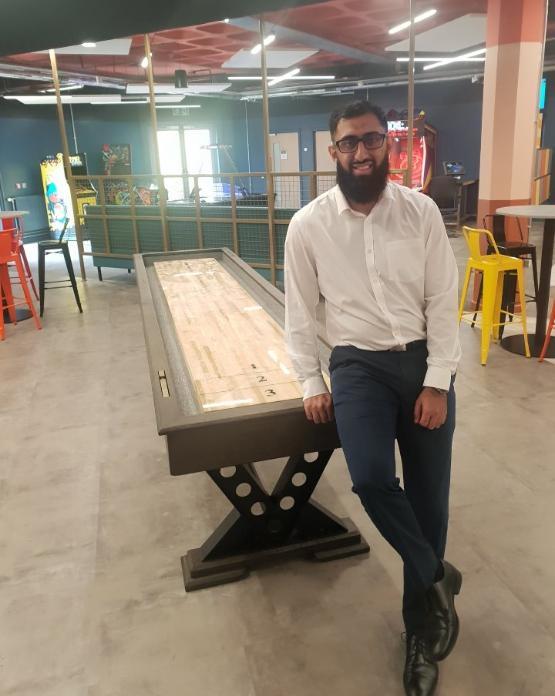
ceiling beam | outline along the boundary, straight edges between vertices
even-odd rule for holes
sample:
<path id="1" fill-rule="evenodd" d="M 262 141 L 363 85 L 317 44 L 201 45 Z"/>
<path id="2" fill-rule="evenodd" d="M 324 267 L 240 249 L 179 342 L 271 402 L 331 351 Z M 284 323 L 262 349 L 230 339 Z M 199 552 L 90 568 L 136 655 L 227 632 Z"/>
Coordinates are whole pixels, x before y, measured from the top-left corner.
<path id="1" fill-rule="evenodd" d="M 267 33 L 274 33 L 278 38 L 319 50 L 325 51 L 364 63 L 372 63 L 391 67 L 392 60 L 376 54 L 370 53 L 342 44 L 337 43 L 321 37 L 305 32 L 292 29 L 267 21 L 265 24 Z M 230 19 L 230 24 L 249 31 L 255 31 L 259 21 L 253 17 L 241 17 L 243 18 Z"/>

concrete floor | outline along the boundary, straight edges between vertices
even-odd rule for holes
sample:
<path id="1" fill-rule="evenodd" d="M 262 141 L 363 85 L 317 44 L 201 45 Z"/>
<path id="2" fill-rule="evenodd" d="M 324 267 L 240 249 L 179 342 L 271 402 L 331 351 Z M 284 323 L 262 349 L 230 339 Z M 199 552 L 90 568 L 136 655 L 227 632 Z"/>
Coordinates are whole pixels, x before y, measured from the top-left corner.
<path id="1" fill-rule="evenodd" d="M 29 320 L 8 329 L 0 349 L 0 694 L 7 696 L 402 696 L 403 650 L 400 615 L 401 565 L 396 555 L 377 534 L 351 491 L 342 452 L 336 452 L 317 491 L 317 499 L 339 514 L 350 514 L 372 546 L 371 555 L 323 564 L 298 561 L 259 570 L 242 582 L 189 594 L 184 593 L 179 557 L 188 549 L 200 545 L 226 513 L 228 504 L 205 474 L 171 478 L 163 441 L 156 433 L 135 276 L 106 268 L 103 284 L 90 266 L 88 283 L 80 283 L 84 314 L 78 315 L 70 289 L 47 293 L 47 307 L 40 333 Z M 465 583 L 458 603 L 462 624 L 458 647 L 441 669 L 439 696 L 553 696 L 555 692 L 555 507 L 554 365 L 512 355 L 493 345 L 486 369 L 479 365 L 479 332 L 462 325 L 464 355 L 457 380 L 458 406 L 448 558 L 462 569 Z M 265 477 L 277 476 L 280 461 L 260 466 Z M 462 269 L 466 256 L 460 237 L 452 242 Z M 48 260 L 51 277 L 62 272 L 55 259 Z"/>

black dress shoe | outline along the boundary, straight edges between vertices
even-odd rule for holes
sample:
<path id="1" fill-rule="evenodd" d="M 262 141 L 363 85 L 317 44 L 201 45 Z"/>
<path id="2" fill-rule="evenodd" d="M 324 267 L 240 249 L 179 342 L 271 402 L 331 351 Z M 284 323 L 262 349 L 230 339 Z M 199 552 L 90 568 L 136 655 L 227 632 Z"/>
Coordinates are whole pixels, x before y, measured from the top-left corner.
<path id="1" fill-rule="evenodd" d="M 458 637 L 459 629 L 459 620 L 455 608 L 454 597 L 459 594 L 462 583 L 462 575 L 455 567 L 446 561 L 443 561 L 444 575 L 442 579 L 434 584 L 428 592 L 429 611 L 427 619 L 427 634 L 429 642 L 429 657 L 437 662 L 445 659 L 453 649 Z"/>
<path id="2" fill-rule="evenodd" d="M 438 680 L 439 671 L 436 662 L 429 657 L 427 639 L 422 635 L 415 633 L 407 635 L 406 659 L 403 679 L 406 696 L 432 696 L 435 692 Z"/>

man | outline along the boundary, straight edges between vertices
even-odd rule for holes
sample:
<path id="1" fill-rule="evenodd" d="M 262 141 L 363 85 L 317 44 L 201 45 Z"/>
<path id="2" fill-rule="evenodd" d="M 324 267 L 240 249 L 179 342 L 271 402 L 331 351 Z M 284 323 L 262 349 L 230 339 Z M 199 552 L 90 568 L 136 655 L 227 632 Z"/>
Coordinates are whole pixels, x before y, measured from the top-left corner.
<path id="1" fill-rule="evenodd" d="M 354 489 L 378 530 L 402 557 L 404 568 L 403 615 L 408 643 L 403 683 L 408 696 L 429 696 L 435 692 L 438 676 L 437 662 L 448 656 L 459 634 L 453 596 L 461 590 L 461 573 L 443 559 L 446 542 L 452 440 L 455 422 L 454 374 L 460 357 L 457 315 L 458 272 L 439 210 L 429 197 L 388 181 L 387 121 L 381 109 L 361 100 L 332 114 L 330 154 L 337 166 L 337 185 L 296 213 L 291 222 L 285 245 L 286 335 L 288 350 L 304 390 L 304 407 L 307 419 L 320 424 L 335 418 Z M 316 307 L 323 296 L 328 337 L 333 349 L 330 362 L 331 396 L 322 377 L 316 341 Z M 404 491 L 395 472 L 395 439 L 402 455 Z"/>

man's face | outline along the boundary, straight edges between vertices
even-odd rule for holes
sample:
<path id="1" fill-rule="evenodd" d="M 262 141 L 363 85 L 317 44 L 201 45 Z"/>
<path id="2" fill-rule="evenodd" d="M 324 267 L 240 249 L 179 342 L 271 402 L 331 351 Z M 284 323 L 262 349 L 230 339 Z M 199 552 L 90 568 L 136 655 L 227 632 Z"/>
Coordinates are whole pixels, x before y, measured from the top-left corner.
<path id="1" fill-rule="evenodd" d="M 367 114 L 349 119 L 340 119 L 334 137 L 334 144 L 328 149 L 332 158 L 336 163 L 338 183 L 345 196 L 349 199 L 361 203 L 367 203 L 377 199 L 385 187 L 389 171 L 388 146 L 386 132 L 374 114 Z M 356 139 L 366 136 L 367 144 L 361 141 L 357 143 Z M 341 141 L 338 147 L 337 141 Z"/>

